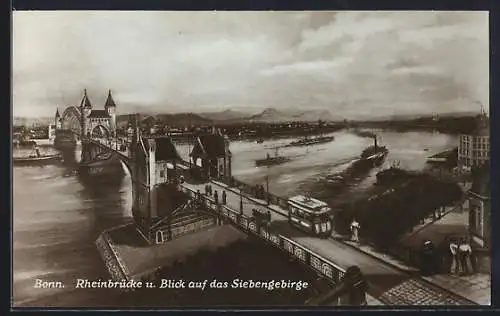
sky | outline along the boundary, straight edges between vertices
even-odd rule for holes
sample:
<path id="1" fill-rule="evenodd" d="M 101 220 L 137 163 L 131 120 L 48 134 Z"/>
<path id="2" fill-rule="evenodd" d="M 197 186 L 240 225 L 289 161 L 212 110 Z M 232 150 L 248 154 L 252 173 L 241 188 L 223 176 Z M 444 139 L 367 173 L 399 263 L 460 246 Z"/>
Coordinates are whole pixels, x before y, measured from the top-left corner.
<path id="1" fill-rule="evenodd" d="M 328 109 L 334 117 L 351 119 L 398 115 L 468 111 L 479 111 L 481 102 L 488 113 L 489 91 L 489 25 L 487 12 L 419 12 L 415 11 L 329 12 L 237 12 L 57 11 L 14 11 L 13 16 L 13 116 L 52 116 L 57 108 L 78 105 L 86 88 L 94 108 L 102 109 L 109 88 L 117 104 L 117 113 L 147 112 L 152 113 L 209 112 L 230 109 L 256 113 L 266 108 L 285 109 Z"/>

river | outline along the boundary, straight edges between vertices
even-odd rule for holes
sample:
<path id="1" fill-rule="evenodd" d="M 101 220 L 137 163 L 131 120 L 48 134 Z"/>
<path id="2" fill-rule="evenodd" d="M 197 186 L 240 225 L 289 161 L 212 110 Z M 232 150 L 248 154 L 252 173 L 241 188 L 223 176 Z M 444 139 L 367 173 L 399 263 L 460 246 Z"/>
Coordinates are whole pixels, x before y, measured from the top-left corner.
<path id="1" fill-rule="evenodd" d="M 126 175 L 120 183 L 112 185 L 82 183 L 74 171 L 74 166 L 61 164 L 39 167 L 13 167 L 13 306 L 56 306 L 67 307 L 90 306 L 120 306 L 125 303 L 119 295 L 111 295 L 103 290 L 81 291 L 68 286 L 64 289 L 34 289 L 33 285 L 36 278 L 62 281 L 71 285 L 75 278 L 99 279 L 107 277 L 102 261 L 94 245 L 94 241 L 102 230 L 131 220 L 131 180 Z M 295 157 L 289 162 L 279 166 L 255 168 L 254 160 L 264 158 L 267 153 L 274 154 L 274 147 L 285 145 L 294 139 L 269 140 L 261 144 L 247 141 L 236 141 L 231 143 L 233 158 L 233 175 L 240 180 L 255 184 L 264 184 L 264 177 L 269 176 L 269 188 L 272 193 L 283 196 L 289 196 L 316 187 L 326 175 L 345 169 L 373 140 L 351 134 L 345 130 L 331 134 L 335 136 L 334 142 L 307 147 L 279 149 L 279 154 Z M 399 133 L 395 132 L 378 132 L 380 144 L 387 146 L 390 152 L 382 168 L 389 166 L 394 161 L 398 161 L 406 169 L 418 170 L 424 168 L 426 156 L 456 147 L 457 137 L 442 134 L 418 132 Z M 375 168 L 351 190 L 363 190 L 374 182 Z M 191 146 L 179 145 L 178 150 L 181 156 L 187 158 Z M 15 150 L 15 156 L 28 153 Z"/>

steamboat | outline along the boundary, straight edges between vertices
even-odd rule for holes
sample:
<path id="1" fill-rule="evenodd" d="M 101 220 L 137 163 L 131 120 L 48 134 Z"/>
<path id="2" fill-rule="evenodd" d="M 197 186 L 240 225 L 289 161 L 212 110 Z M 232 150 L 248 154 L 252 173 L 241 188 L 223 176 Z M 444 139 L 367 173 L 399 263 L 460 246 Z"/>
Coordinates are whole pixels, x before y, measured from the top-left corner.
<path id="1" fill-rule="evenodd" d="M 389 152 L 386 146 L 379 146 L 377 140 L 377 136 L 374 136 L 374 145 L 368 147 L 361 153 L 360 157 L 355 164 L 366 164 L 372 166 L 378 166 L 382 164 Z"/>
<path id="2" fill-rule="evenodd" d="M 307 137 L 307 136 L 303 138 L 292 142 L 285 146 L 288 147 L 296 147 L 307 146 L 324 143 L 328 143 L 334 140 L 334 136 L 327 136 Z"/>

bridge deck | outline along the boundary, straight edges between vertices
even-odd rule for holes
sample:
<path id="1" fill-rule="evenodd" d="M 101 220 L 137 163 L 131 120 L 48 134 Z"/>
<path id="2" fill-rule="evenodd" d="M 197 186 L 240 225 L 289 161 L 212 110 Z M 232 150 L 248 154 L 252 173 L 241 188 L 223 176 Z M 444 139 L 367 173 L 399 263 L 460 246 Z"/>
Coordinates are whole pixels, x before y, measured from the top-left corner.
<path id="1" fill-rule="evenodd" d="M 368 291 L 369 294 L 376 298 L 382 297 L 384 293 L 402 284 L 407 284 L 413 276 L 398 269 L 380 260 L 376 259 L 345 244 L 332 238 L 328 239 L 322 239 L 309 236 L 289 225 L 286 215 L 287 211 L 276 205 L 267 206 L 255 199 L 244 194 L 242 199 L 243 203 L 243 214 L 252 217 L 252 208 L 266 208 L 271 210 L 271 230 L 275 231 L 279 234 L 288 238 L 309 249 L 345 269 L 352 265 L 358 265 L 365 275 L 370 285 Z M 404 298 L 404 302 L 409 305 L 429 305 L 428 301 L 421 302 L 422 295 L 434 298 L 431 304 L 442 305 L 456 305 L 471 303 L 462 298 L 451 293 L 442 294 L 443 290 L 430 285 L 426 286 L 426 282 L 419 282 L 419 293 L 424 293 L 412 299 L 411 295 Z M 212 191 L 218 190 L 219 200 L 220 202 L 223 189 L 226 193 L 227 199 L 227 206 L 234 210 L 240 210 L 240 195 L 219 184 L 212 182 Z M 200 190 L 201 194 L 205 192 L 205 183 L 194 184 L 185 182 L 181 185 L 194 191 Z"/>

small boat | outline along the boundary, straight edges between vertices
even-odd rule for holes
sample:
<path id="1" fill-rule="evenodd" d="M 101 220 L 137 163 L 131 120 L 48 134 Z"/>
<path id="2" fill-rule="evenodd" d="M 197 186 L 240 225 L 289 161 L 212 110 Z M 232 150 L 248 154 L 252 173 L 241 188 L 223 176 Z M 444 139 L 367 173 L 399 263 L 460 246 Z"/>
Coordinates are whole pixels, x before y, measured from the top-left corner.
<path id="1" fill-rule="evenodd" d="M 335 175 L 326 176 L 328 177 L 326 179 L 329 184 L 334 184 L 338 185 L 346 183 L 345 182 L 345 177 L 339 174 L 335 174 Z"/>
<path id="2" fill-rule="evenodd" d="M 291 158 L 287 157 L 279 156 L 278 153 L 278 148 L 276 148 L 276 153 L 275 157 L 271 157 L 268 153 L 267 156 L 265 159 L 259 159 L 255 161 L 257 167 L 258 166 L 267 166 L 281 164 L 287 162 L 291 160 Z"/>
<path id="3" fill-rule="evenodd" d="M 353 131 L 354 134 L 360 137 L 367 137 L 372 138 L 376 135 L 374 133 L 369 131 L 361 130 L 356 129 L 356 130 Z"/>
<path id="4" fill-rule="evenodd" d="M 395 161 L 397 162 L 393 162 L 392 166 L 389 168 L 381 171 L 376 174 L 376 178 L 377 180 L 376 184 L 381 184 L 383 185 L 388 184 L 392 184 L 404 180 L 408 179 L 414 175 L 414 173 L 403 169 L 400 166 L 400 161 Z"/>
<path id="5" fill-rule="evenodd" d="M 61 160 L 61 155 L 59 154 L 55 154 L 53 155 L 49 155 L 35 156 L 31 155 L 27 157 L 14 157 L 13 160 L 13 164 L 16 165 L 22 165 L 39 164 L 43 164 L 56 162 Z"/>
<path id="6" fill-rule="evenodd" d="M 334 136 L 319 136 L 317 137 L 313 137 L 311 138 L 305 137 L 296 141 L 294 141 L 287 145 L 287 147 L 300 146 L 308 146 L 317 144 L 326 143 L 330 142 L 334 140 Z"/>

